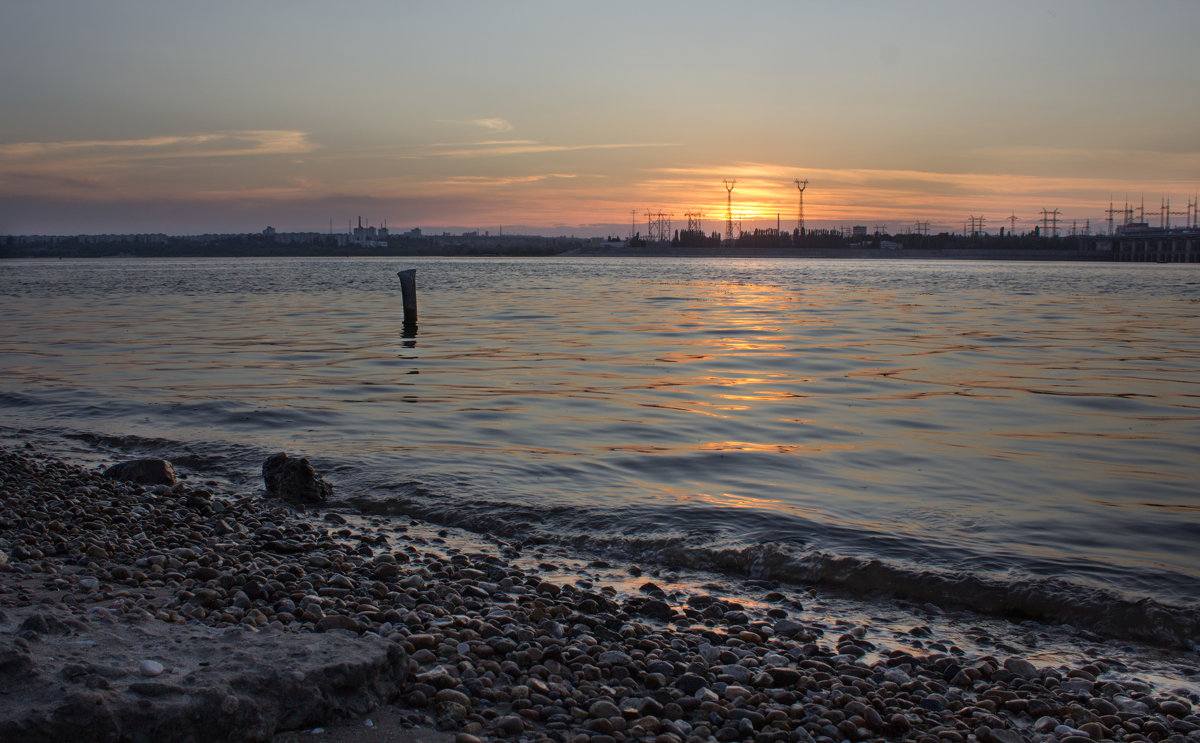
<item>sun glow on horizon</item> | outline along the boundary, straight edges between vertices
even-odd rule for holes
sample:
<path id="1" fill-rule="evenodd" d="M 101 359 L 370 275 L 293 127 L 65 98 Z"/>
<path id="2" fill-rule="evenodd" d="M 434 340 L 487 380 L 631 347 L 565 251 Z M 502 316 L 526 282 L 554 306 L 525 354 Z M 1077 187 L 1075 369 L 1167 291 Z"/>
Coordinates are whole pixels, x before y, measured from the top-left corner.
<path id="1" fill-rule="evenodd" d="M 676 169 L 641 184 L 658 202 L 645 210 L 683 215 L 688 211 L 701 211 L 706 232 L 724 232 L 727 212 L 723 182 L 712 174 L 726 172 L 738 173 L 732 196 L 732 219 L 744 229 L 779 226 L 785 232 L 796 228 L 799 217 L 799 194 L 794 182 L 797 177 L 810 181 L 803 194 L 803 219 L 809 229 L 865 224 L 907 229 L 919 221 L 949 229 L 960 229 L 968 215 L 987 215 L 986 226 L 996 230 L 1003 224 L 1032 227 L 1040 222 L 1041 209 L 1060 209 L 1067 220 L 1077 220 L 1080 230 L 1088 220 L 1094 232 L 1099 226 L 1111 199 L 1118 210 L 1127 202 L 1136 207 L 1144 197 L 1147 214 L 1157 215 L 1162 202 L 1173 203 L 1172 214 L 1186 203 L 1195 203 L 1200 179 L 1116 181 L 1110 179 L 1012 174 L 947 173 L 905 170 L 827 169 L 758 165 L 743 168 Z"/>

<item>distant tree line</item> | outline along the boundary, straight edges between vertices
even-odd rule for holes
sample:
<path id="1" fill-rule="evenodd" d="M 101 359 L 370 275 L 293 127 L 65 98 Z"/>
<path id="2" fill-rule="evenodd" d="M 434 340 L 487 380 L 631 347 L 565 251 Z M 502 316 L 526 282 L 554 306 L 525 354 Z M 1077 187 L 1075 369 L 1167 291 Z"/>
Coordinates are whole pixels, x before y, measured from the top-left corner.
<path id="1" fill-rule="evenodd" d="M 278 242 L 273 235 L 247 234 L 197 237 L 159 236 L 153 241 L 123 239 L 121 235 L 106 239 L 89 236 L 35 238 L 10 236 L 0 237 L 0 258 L 167 257 L 220 257 L 411 256 L 415 255 L 454 256 L 543 256 L 556 255 L 584 245 L 584 241 L 570 238 L 546 238 L 538 236 L 469 237 L 461 236 L 423 236 L 403 235 L 390 237 L 385 244 L 366 245 L 348 241 L 340 235 L 319 236 L 303 241 Z"/>

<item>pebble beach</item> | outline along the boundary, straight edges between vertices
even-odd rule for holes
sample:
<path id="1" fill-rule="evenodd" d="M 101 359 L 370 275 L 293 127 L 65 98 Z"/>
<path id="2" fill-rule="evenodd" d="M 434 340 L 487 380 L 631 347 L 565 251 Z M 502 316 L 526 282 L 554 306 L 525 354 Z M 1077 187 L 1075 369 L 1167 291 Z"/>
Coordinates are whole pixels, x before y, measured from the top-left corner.
<path id="1" fill-rule="evenodd" d="M 575 555 L 572 570 L 534 544 L 464 539 L 419 522 L 339 514 L 335 498 L 320 508 L 295 507 L 254 492 L 230 492 L 195 475 L 178 484 L 149 486 L 119 481 L 25 448 L 0 452 L 0 740 L 322 740 L 326 727 L 388 719 L 389 733 L 363 740 L 681 741 L 1200 741 L 1200 675 L 1192 649 L 1144 647 L 1027 623 L 1010 633 L 943 633 L 941 611 L 917 607 L 875 623 L 871 607 L 839 620 L 819 610 L 826 598 L 800 587 L 756 579 L 732 591 L 655 573 L 654 569 Z M 1072 638 L 1069 652 L 1052 652 L 1059 636 Z M 958 616 L 955 621 L 987 628 L 989 620 Z"/>

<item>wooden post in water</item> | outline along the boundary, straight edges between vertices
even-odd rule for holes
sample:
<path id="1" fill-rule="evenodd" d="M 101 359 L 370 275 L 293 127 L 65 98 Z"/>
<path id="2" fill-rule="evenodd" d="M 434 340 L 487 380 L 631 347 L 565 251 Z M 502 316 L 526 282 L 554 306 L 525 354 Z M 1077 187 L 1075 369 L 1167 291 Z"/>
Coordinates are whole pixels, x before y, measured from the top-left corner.
<path id="1" fill-rule="evenodd" d="M 398 272 L 402 291 L 403 321 L 405 332 L 415 332 L 417 325 L 417 307 L 415 277 L 416 269 L 406 269 Z"/>

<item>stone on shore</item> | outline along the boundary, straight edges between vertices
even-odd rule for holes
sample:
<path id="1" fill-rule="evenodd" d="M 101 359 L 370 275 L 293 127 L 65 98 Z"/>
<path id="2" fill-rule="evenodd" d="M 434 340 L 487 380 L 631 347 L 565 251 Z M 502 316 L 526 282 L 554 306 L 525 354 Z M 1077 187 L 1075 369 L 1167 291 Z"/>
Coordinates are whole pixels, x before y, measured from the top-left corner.
<path id="1" fill-rule="evenodd" d="M 156 677 L 162 674 L 165 670 L 163 665 L 157 661 L 148 659 L 142 661 L 139 665 L 139 671 L 143 676 L 152 677 Z"/>
<path id="2" fill-rule="evenodd" d="M 354 637 L 337 633 L 299 635 L 283 632 L 252 632 L 240 628 L 218 629 L 201 625 L 182 626 L 150 619 L 136 623 L 74 622 L 72 633 L 41 635 L 23 649 L 13 646 L 0 654 L 0 740 L 10 743 L 65 741 L 150 740 L 162 742 L 267 741 L 278 731 L 309 727 L 335 717 L 364 714 L 397 695 L 407 679 L 408 657 L 399 645 L 377 637 Z M 35 611 L 45 618 L 47 609 L 13 609 L 14 619 Z M 153 655 L 156 659 L 130 665 L 128 659 Z"/>
<path id="3" fill-rule="evenodd" d="M 267 493 L 270 497 L 277 497 L 294 504 L 314 504 L 324 502 L 332 492 L 332 485 L 317 474 L 307 459 L 300 457 L 290 457 L 283 452 L 272 455 L 263 463 L 262 472 Z"/>
<path id="4" fill-rule="evenodd" d="M 1027 660 L 1019 658 L 1010 658 L 1004 661 L 1004 668 L 1011 673 L 1023 679 L 1036 679 L 1039 675 L 1036 667 Z"/>
<path id="5" fill-rule="evenodd" d="M 178 479 L 172 464 L 168 461 L 160 459 L 138 459 L 119 463 L 110 467 L 104 471 L 104 476 L 110 479 L 132 482 L 144 485 L 173 485 L 177 483 Z"/>

